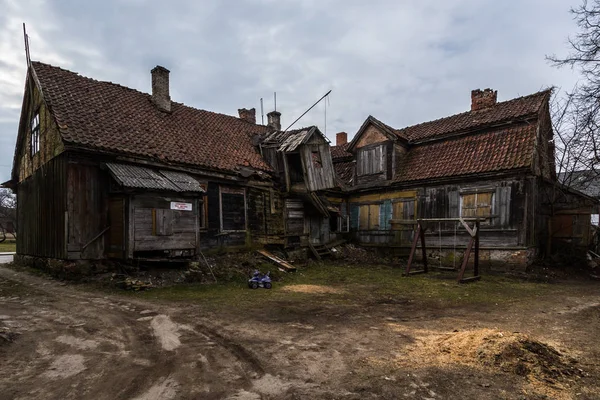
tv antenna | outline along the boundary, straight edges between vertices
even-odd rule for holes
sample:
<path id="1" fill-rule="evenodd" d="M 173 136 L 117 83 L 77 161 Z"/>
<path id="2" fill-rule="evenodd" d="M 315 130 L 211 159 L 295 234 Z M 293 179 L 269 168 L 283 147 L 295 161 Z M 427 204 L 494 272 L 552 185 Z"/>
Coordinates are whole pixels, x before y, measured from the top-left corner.
<path id="1" fill-rule="evenodd" d="M 318 100 L 301 115 L 284 130 L 285 133 L 288 130 L 305 115 L 320 102 L 328 96 L 332 91 L 333 90 L 330 90 Z"/>

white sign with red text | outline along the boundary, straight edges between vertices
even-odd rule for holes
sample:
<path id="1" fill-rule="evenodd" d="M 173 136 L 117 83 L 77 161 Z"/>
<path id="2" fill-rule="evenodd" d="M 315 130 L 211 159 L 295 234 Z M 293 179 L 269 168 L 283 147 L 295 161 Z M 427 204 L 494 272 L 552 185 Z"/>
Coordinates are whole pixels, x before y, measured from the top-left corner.
<path id="1" fill-rule="evenodd" d="M 191 211 L 193 210 L 193 206 L 192 203 L 172 202 L 170 204 L 170 208 L 173 210 L 187 211 Z"/>

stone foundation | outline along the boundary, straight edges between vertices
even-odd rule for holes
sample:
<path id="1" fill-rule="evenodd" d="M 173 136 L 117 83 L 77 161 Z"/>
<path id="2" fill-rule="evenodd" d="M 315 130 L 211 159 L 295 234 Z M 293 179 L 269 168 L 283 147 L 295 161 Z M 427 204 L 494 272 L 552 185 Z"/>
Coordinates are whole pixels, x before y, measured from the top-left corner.
<path id="1" fill-rule="evenodd" d="M 100 273 L 109 272 L 114 270 L 114 264 L 108 261 L 86 260 L 65 260 L 22 255 L 14 255 L 14 265 L 29 267 L 39 269 L 52 275 L 64 278 L 76 278 L 89 276 Z"/>

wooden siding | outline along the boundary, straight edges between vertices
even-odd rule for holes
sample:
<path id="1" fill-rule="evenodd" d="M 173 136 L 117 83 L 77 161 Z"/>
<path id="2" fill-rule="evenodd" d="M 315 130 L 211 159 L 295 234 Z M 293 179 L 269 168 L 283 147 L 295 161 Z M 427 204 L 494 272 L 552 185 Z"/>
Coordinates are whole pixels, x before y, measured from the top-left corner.
<path id="1" fill-rule="evenodd" d="M 106 252 L 108 257 L 115 258 L 124 258 L 125 255 L 126 237 L 125 210 L 126 202 L 125 198 L 119 197 L 115 198 L 111 198 L 109 204 L 109 218 L 108 222 L 110 226 L 107 236 L 108 238 L 107 250 Z"/>
<path id="2" fill-rule="evenodd" d="M 334 169 L 329 146 L 323 139 L 319 137 L 320 141 L 313 140 L 305 145 L 301 146 L 299 150 L 302 158 L 306 185 L 309 191 L 316 191 L 334 188 L 336 186 Z M 312 156 L 314 152 L 317 156 Z"/>
<path id="3" fill-rule="evenodd" d="M 280 196 L 279 192 L 272 189 L 260 189 L 251 187 L 247 189 L 248 227 L 252 240 L 264 244 L 276 243 L 281 244 L 284 242 L 284 224 L 283 201 Z"/>
<path id="4" fill-rule="evenodd" d="M 196 249 L 197 245 L 199 225 L 198 218 L 198 199 L 193 197 L 172 196 L 157 193 L 153 194 L 134 195 L 130 199 L 130 213 L 129 222 L 132 235 L 129 239 L 129 244 L 135 258 L 135 252 L 142 251 L 189 250 Z M 170 210 L 170 202 L 192 203 L 192 211 Z"/>
<path id="5" fill-rule="evenodd" d="M 67 185 L 66 160 L 64 155 L 51 160 L 39 168 L 30 176 L 17 185 L 17 213 L 19 232 L 17 236 L 17 254 L 26 255 L 62 259 L 66 258 L 65 218 Z"/>
<path id="6" fill-rule="evenodd" d="M 351 196 L 349 200 L 350 207 L 351 225 L 355 238 L 361 243 L 400 246 L 409 246 L 414 233 L 414 226 L 407 222 L 418 218 L 454 218 L 492 213 L 488 225 L 482 226 L 481 245 L 489 247 L 527 247 L 533 239 L 526 236 L 527 230 L 531 223 L 526 211 L 529 207 L 528 197 L 532 189 L 530 180 L 522 178 L 501 181 L 472 181 L 459 184 L 422 187 L 415 190 L 398 192 L 371 193 Z M 455 234 L 455 223 L 430 224 L 427 236 L 428 243 L 435 247 L 452 247 L 456 244 L 460 246 L 466 243 L 468 234 L 462 228 L 458 227 Z M 386 221 L 389 217 L 388 201 L 391 202 L 392 225 L 386 225 Z M 379 221 L 372 217 L 379 212 Z M 475 205 L 476 192 L 480 198 Z"/>
<path id="7" fill-rule="evenodd" d="M 22 118 L 25 124 L 20 128 L 23 130 L 19 135 L 19 143 L 17 143 L 18 173 L 18 178 L 20 182 L 29 177 L 43 165 L 64 151 L 64 146 L 57 126 L 52 115 L 49 111 L 44 102 L 40 92 L 35 85 L 30 84 L 31 80 L 28 79 L 28 87 L 26 88 L 25 97 L 26 106 L 22 109 Z M 39 114 L 39 151 L 34 155 L 31 154 L 31 121 L 37 111 Z"/>

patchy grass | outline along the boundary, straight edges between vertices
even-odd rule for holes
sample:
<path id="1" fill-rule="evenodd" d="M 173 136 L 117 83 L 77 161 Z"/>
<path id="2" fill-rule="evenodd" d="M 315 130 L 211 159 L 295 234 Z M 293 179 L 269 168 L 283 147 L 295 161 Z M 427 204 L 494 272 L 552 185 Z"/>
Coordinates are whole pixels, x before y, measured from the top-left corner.
<path id="1" fill-rule="evenodd" d="M 7 238 L 7 240 L 1 243 L 0 244 L 0 252 L 16 252 L 16 241 L 14 240 L 8 240 Z"/>
<path id="2" fill-rule="evenodd" d="M 385 266 L 370 267 L 350 266 L 322 263 L 299 269 L 296 273 L 282 274 L 271 290 L 260 289 L 250 290 L 244 281 L 214 284 L 190 284 L 152 290 L 136 294 L 147 299 L 178 301 L 217 306 L 221 305 L 234 307 L 240 310 L 252 309 L 296 301 L 302 304 L 370 305 L 380 302 L 408 299 L 444 306 L 459 306 L 463 304 L 473 304 L 490 305 L 511 303 L 554 293 L 561 290 L 560 286 L 544 283 L 534 283 L 503 275 L 485 275 L 480 282 L 459 285 L 455 280 L 458 273 L 448 272 L 436 272 L 408 277 L 402 277 L 402 270 Z"/>

